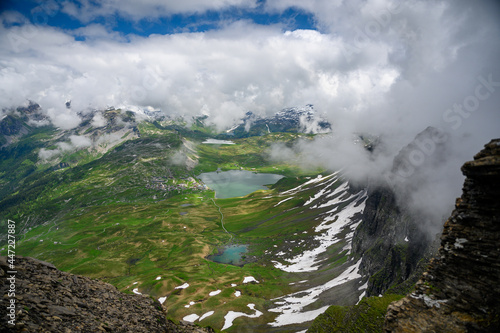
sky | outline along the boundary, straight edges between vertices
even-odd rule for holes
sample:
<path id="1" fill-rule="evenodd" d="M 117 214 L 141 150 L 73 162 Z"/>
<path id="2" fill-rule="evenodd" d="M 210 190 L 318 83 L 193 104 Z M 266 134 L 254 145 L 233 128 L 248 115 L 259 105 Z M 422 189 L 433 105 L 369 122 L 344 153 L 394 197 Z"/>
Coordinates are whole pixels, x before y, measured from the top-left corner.
<path id="1" fill-rule="evenodd" d="M 323 160 L 335 167 L 350 167 L 353 178 L 389 168 L 395 154 L 425 128 L 432 125 L 447 133 L 451 152 L 444 167 L 440 169 L 440 178 L 450 178 L 449 195 L 442 195 L 447 202 L 457 195 L 461 184 L 459 167 L 491 139 L 500 136 L 500 8 L 497 1 L 439 0 L 308 0 L 192 0 L 178 1 L 144 0 L 58 0 L 38 1 L 2 1 L 0 8 L 0 108 L 2 113 L 31 101 L 39 103 L 54 125 L 69 130 L 81 122 L 78 114 L 112 106 L 135 110 L 160 110 L 170 115 L 196 116 L 203 114 L 220 129 L 228 128 L 248 111 L 267 116 L 287 107 L 300 107 L 311 104 L 332 123 L 333 136 L 306 148 L 312 159 Z M 351 150 L 352 133 L 365 133 L 384 138 L 386 153 L 377 158 Z M 420 166 L 417 157 L 423 154 L 428 158 L 435 153 L 430 142 L 413 155 L 411 163 Z M 70 100 L 72 109 L 65 108 L 65 102 Z"/>

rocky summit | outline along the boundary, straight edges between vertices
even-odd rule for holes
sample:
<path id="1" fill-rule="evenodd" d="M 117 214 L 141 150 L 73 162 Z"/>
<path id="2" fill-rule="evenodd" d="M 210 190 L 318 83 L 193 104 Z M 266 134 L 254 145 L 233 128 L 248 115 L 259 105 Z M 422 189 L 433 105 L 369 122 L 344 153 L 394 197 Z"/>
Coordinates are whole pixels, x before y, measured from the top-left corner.
<path id="1" fill-rule="evenodd" d="M 103 332 L 168 332 L 191 333 L 214 332 L 208 328 L 201 328 L 182 321 L 176 324 L 166 319 L 164 309 L 158 301 L 146 296 L 120 293 L 114 286 L 101 281 L 67 273 L 57 270 L 55 266 L 49 263 L 26 257 L 15 257 L 15 295 L 16 307 L 15 326 L 9 326 L 4 306 L 0 311 L 3 320 L 0 321 L 0 332 Z M 0 282 L 4 297 L 4 305 L 11 300 L 5 291 L 10 283 L 7 278 L 13 275 L 6 272 L 10 271 L 6 257 L 0 257 Z"/>
<path id="2" fill-rule="evenodd" d="M 489 142 L 482 151 L 475 156 L 474 160 L 464 164 L 462 171 L 466 177 L 461 198 L 457 199 L 455 210 L 445 224 L 441 239 L 441 246 L 437 256 L 433 259 L 411 294 L 399 301 L 393 303 L 389 306 L 384 327 L 386 332 L 500 332 L 500 246 L 498 242 L 500 233 L 500 138 Z"/>

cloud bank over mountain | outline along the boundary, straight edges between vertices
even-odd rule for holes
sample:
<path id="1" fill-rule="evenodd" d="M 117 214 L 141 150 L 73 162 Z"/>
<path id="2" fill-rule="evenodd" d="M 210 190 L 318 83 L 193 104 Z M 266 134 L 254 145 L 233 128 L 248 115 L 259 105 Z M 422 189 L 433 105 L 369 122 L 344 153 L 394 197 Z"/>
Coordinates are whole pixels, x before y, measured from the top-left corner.
<path id="1" fill-rule="evenodd" d="M 112 106 L 130 109 L 155 108 L 171 115 L 191 116 L 204 114 L 221 129 L 227 128 L 249 111 L 262 115 L 270 115 L 286 107 L 301 106 L 311 103 L 331 122 L 335 139 L 326 139 L 316 145 L 319 156 L 344 156 L 323 159 L 336 168 L 343 159 L 355 175 L 385 169 L 392 159 L 368 157 L 351 149 L 352 132 L 383 135 L 389 158 L 430 124 L 449 133 L 455 154 L 447 167 L 457 169 L 465 161 L 486 142 L 500 134 L 500 10 L 495 1 L 393 1 L 389 0 L 347 1 L 316 0 L 312 1 L 281 0 L 273 1 L 228 0 L 214 1 L 149 1 L 139 6 L 135 1 L 102 1 L 98 3 L 83 0 L 71 2 L 51 1 L 32 9 L 29 15 L 13 10 L 2 11 L 0 18 L 0 106 L 3 112 L 32 100 L 40 104 L 53 123 L 62 128 L 73 128 L 81 121 L 77 113 Z M 217 27 L 203 31 L 160 34 L 124 33 L 117 22 L 126 21 L 131 25 L 195 13 L 207 15 L 219 12 Z M 255 15 L 282 15 L 291 9 L 313 17 L 314 29 L 289 29 L 289 22 L 264 24 L 238 13 L 243 11 Z M 77 29 L 64 28 L 49 24 L 61 14 L 65 14 L 83 23 Z M 64 105 L 71 99 L 71 110 Z"/>
<path id="2" fill-rule="evenodd" d="M 249 110 L 259 113 L 273 113 L 285 107 L 312 103 L 322 112 L 326 112 L 332 122 L 347 130 L 399 131 L 413 135 L 427 125 L 437 125 L 442 122 L 455 123 L 452 115 L 443 120 L 445 111 L 474 92 L 479 76 L 496 82 L 500 81 L 497 61 L 499 53 L 497 8 L 487 2 L 478 3 L 443 1 L 436 2 L 354 1 L 349 3 L 326 1 L 299 2 L 293 1 L 265 2 L 262 11 L 283 11 L 293 6 L 312 13 L 317 21 L 318 30 L 285 31 L 281 25 L 259 25 L 247 20 L 235 20 L 222 23 L 220 28 L 204 32 L 141 36 L 120 34 L 103 25 L 93 24 L 74 30 L 64 30 L 44 25 L 33 25 L 17 12 L 3 12 L 0 36 L 3 47 L 0 55 L 2 70 L 0 85 L 2 92 L 0 105 L 5 108 L 23 104 L 29 99 L 39 102 L 54 122 L 61 127 L 76 126 L 75 112 L 104 106 L 147 107 L 159 108 L 167 113 L 187 115 L 209 114 L 212 120 L 221 127 L 229 126 Z M 245 1 L 227 1 L 211 2 L 210 8 L 194 2 L 174 6 L 172 1 L 163 6 L 152 1 L 138 10 L 129 2 L 119 8 L 115 1 L 105 1 L 100 6 L 83 1 L 73 15 L 83 20 L 88 16 L 104 16 L 116 12 L 125 16 L 134 14 L 138 19 L 162 14 L 210 10 L 233 6 L 255 7 L 256 3 Z M 490 117 L 498 120 L 498 112 L 487 108 L 500 99 L 493 91 L 489 98 L 481 102 L 477 117 L 464 117 L 464 125 Z M 59 10 L 70 13 L 75 4 L 64 3 Z M 66 110 L 63 103 L 72 100 L 72 112 Z"/>

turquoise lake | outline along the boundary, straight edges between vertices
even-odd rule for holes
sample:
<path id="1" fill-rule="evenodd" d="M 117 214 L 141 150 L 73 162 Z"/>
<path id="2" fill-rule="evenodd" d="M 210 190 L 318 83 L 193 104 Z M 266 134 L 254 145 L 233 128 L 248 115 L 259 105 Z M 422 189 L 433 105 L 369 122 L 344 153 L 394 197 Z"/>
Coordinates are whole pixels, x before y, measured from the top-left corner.
<path id="1" fill-rule="evenodd" d="M 274 184 L 275 183 L 284 176 L 276 174 L 258 173 L 244 170 L 231 170 L 227 171 L 203 173 L 198 176 L 208 187 L 215 191 L 216 195 L 216 198 L 227 198 L 244 196 L 258 190 L 267 189 L 264 185 Z"/>
<path id="2" fill-rule="evenodd" d="M 211 255 L 206 258 L 218 263 L 230 264 L 239 266 L 243 264 L 241 258 L 243 254 L 247 252 L 247 245 L 231 245 L 224 248 L 223 254 Z"/>

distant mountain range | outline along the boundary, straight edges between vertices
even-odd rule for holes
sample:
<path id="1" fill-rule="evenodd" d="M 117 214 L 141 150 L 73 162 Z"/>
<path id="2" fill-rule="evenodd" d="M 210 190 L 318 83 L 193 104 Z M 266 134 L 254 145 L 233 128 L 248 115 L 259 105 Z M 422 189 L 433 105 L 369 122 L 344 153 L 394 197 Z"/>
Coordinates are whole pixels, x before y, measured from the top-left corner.
<path id="1" fill-rule="evenodd" d="M 225 132 L 227 135 L 237 137 L 245 137 L 258 135 L 262 135 L 266 133 L 277 132 L 291 132 L 310 133 L 314 134 L 321 133 L 326 133 L 331 131 L 331 125 L 324 117 L 320 115 L 314 110 L 313 105 L 308 105 L 300 109 L 296 107 L 283 109 L 272 116 L 266 117 L 259 116 L 251 112 L 247 112 L 244 118 L 238 123 Z"/>

